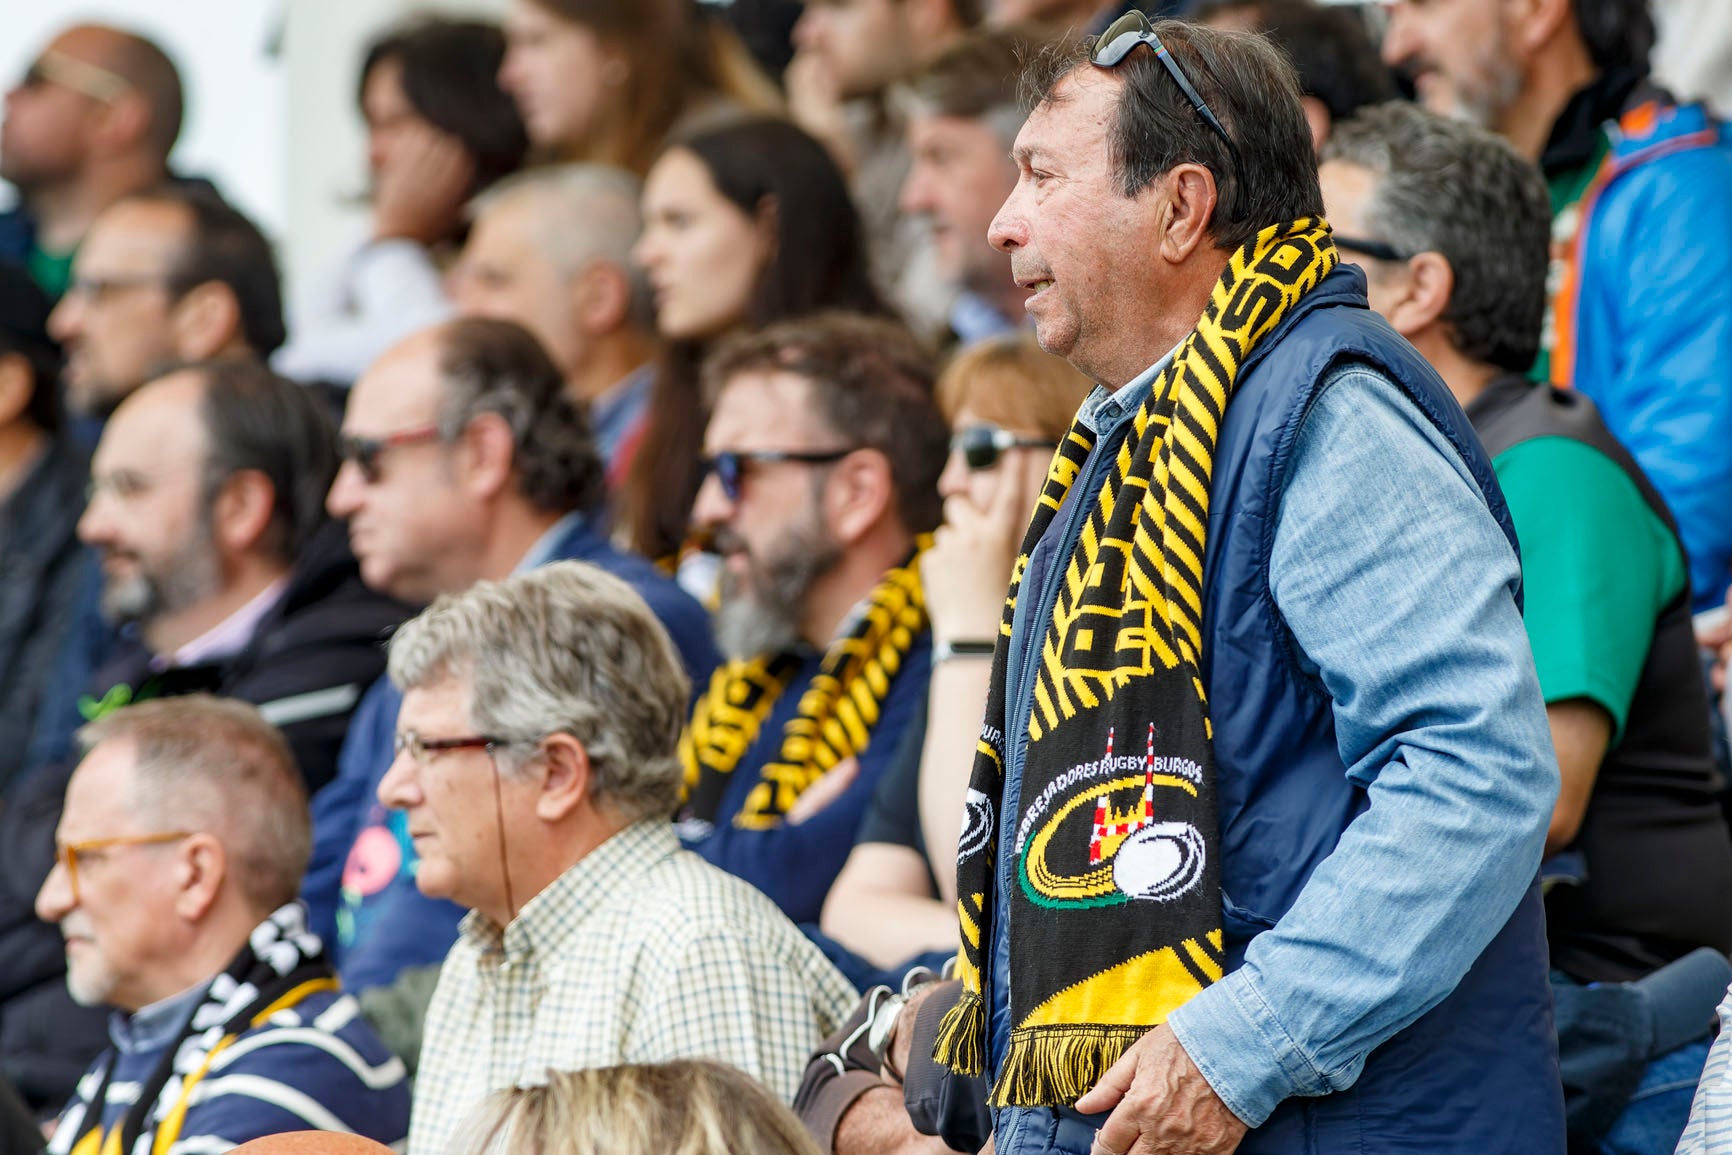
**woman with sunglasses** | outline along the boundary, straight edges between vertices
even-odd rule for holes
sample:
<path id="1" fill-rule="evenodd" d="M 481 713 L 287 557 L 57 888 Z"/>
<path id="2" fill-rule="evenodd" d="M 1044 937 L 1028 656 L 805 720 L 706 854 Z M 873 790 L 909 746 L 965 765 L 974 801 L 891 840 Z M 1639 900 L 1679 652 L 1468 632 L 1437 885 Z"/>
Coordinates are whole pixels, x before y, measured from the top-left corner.
<path id="1" fill-rule="evenodd" d="M 945 519 L 922 566 L 935 653 L 924 726 L 916 725 L 878 788 L 855 848 L 825 903 L 823 931 L 875 968 L 899 969 L 925 952 L 953 953 L 957 942 L 955 864 L 968 777 L 986 701 L 992 654 L 1015 557 L 1054 450 L 1093 384 L 1065 361 L 1042 351 L 1031 336 L 1018 334 L 976 344 L 959 353 L 937 383 L 938 402 L 953 431 L 950 459 L 939 481 Z"/>

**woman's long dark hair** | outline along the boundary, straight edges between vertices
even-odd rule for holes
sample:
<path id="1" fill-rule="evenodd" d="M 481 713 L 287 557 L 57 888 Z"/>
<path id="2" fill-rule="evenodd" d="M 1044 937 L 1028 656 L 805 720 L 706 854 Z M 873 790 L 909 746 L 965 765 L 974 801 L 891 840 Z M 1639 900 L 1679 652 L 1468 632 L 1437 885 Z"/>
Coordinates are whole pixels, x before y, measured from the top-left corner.
<path id="1" fill-rule="evenodd" d="M 701 160 L 718 192 L 750 216 L 773 213 L 776 249 L 760 275 L 741 327 L 750 329 L 821 310 L 844 310 L 880 316 L 891 312 L 871 280 L 863 228 L 841 173 L 823 146 L 790 122 L 771 117 L 747 117 L 674 141 L 669 149 L 684 149 Z M 665 351 L 651 401 L 649 421 L 620 496 L 620 520 L 633 549 L 657 559 L 673 556 L 685 540 L 691 507 L 701 480 L 699 462 L 708 412 L 699 386 L 699 372 L 709 341 L 671 342 Z"/>
<path id="2" fill-rule="evenodd" d="M 423 17 L 388 33 L 367 48 L 357 91 L 362 94 L 373 69 L 390 59 L 401 66 L 401 85 L 407 102 L 421 118 L 459 139 L 474 161 L 474 174 L 471 196 L 520 167 L 530 146 L 524 125 L 513 99 L 498 86 L 497 77 L 505 49 L 504 35 L 497 26 L 481 21 Z"/>

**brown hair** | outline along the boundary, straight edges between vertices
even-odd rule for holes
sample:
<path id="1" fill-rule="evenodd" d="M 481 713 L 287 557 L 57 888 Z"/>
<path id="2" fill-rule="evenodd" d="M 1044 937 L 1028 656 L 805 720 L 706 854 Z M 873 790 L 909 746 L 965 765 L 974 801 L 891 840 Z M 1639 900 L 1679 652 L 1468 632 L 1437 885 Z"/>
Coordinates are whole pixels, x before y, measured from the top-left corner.
<path id="1" fill-rule="evenodd" d="M 929 532 L 942 521 L 942 506 L 936 486 L 948 455 L 948 432 L 934 398 L 934 375 L 930 358 L 919 343 L 900 323 L 847 313 L 825 313 L 772 325 L 758 333 L 741 335 L 723 343 L 704 365 L 705 397 L 710 403 L 736 375 L 753 371 L 793 373 L 811 383 L 817 413 L 834 433 L 856 447 L 874 449 L 887 458 L 896 492 L 898 515 L 909 532 Z"/>
<path id="2" fill-rule="evenodd" d="M 953 425 L 960 410 L 966 407 L 983 421 L 1055 441 L 1063 438 L 1073 422 L 1075 413 L 1092 388 L 1093 382 L 1063 359 L 1043 351 L 1031 335 L 1017 334 L 980 341 L 960 351 L 944 370 L 937 383 L 937 400 L 947 423 Z"/>
<path id="3" fill-rule="evenodd" d="M 769 1091 L 743 1072 L 713 1061 L 678 1060 L 659 1064 L 622 1065 L 569 1072 L 549 1071 L 547 1085 L 511 1088 L 492 1095 L 468 1118 L 453 1149 L 485 1155 L 685 1155 L 819 1155 L 819 1148 L 798 1118 Z"/>
<path id="4" fill-rule="evenodd" d="M 560 158 L 610 164 L 644 176 L 680 118 L 709 104 L 729 104 L 751 112 L 778 112 L 782 104 L 775 86 L 760 70 L 736 35 L 719 18 L 698 12 L 687 0 L 532 0 L 559 20 L 580 24 L 626 56 L 629 74 L 619 99 L 617 116 L 585 155 Z"/>
<path id="5" fill-rule="evenodd" d="M 1019 75 L 1024 65 L 1041 52 L 1051 39 L 1050 31 L 1027 25 L 1012 25 L 972 31 L 915 72 L 902 86 L 902 99 L 924 115 L 979 119 L 1001 109 L 1019 111 Z"/>

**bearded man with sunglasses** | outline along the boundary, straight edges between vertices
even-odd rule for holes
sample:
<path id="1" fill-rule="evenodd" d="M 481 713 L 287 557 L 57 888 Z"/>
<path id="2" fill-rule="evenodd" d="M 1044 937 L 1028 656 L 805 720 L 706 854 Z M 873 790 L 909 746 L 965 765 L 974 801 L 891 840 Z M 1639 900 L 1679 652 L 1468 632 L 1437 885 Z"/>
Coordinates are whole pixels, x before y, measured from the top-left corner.
<path id="1" fill-rule="evenodd" d="M 942 511 L 936 483 L 946 460 L 946 428 L 934 400 L 931 361 L 909 333 L 896 324 L 841 313 L 781 323 L 724 345 L 704 368 L 713 407 L 704 442 L 708 471 L 694 504 L 694 526 L 722 561 L 716 638 L 728 660 L 699 696 L 681 745 L 688 789 L 679 816 L 682 837 L 699 855 L 758 886 L 798 923 L 817 923 L 826 894 L 852 849 L 865 808 L 927 689 L 931 644 L 919 566 Z"/>
<path id="2" fill-rule="evenodd" d="M 1314 152 L 1292 67 L 1263 39 L 1130 15 L 1093 41 L 1047 54 L 1025 80 L 1037 100 L 1013 151 L 1020 175 L 989 236 L 1009 256 L 1042 345 L 1100 382 L 1056 454 L 1007 597 L 957 868 L 964 994 L 937 1032 L 937 1056 L 958 1072 L 988 1076 L 998 1153 L 1560 1152 L 1563 1126 L 1537 869 L 1559 778 L 1520 608 L 1520 568 L 1505 502 L 1471 428 L 1437 374 L 1367 306 L 1363 275 L 1340 263 L 1323 212 Z"/>
<path id="3" fill-rule="evenodd" d="M 330 513 L 348 522 L 350 540 L 368 586 L 414 604 L 560 559 L 586 560 L 632 584 L 666 626 L 692 679 L 706 678 L 716 661 L 705 610 L 646 561 L 612 548 L 605 533 L 603 465 L 584 411 L 571 399 L 550 356 L 528 331 L 508 321 L 468 318 L 444 323 L 407 338 L 379 359 L 352 387 L 344 419 L 340 466 L 326 500 Z M 304 891 L 314 929 L 329 941 L 346 985 L 360 991 L 393 984 L 405 970 L 420 969 L 402 988 L 406 1001 L 394 1019 L 407 1034 L 391 1041 L 412 1048 L 430 974 L 455 939 L 462 908 L 416 889 L 418 856 L 402 816 L 375 800 L 392 758 L 400 695 L 383 677 L 366 693 L 340 757 L 337 779 L 313 801 L 315 845 Z"/>

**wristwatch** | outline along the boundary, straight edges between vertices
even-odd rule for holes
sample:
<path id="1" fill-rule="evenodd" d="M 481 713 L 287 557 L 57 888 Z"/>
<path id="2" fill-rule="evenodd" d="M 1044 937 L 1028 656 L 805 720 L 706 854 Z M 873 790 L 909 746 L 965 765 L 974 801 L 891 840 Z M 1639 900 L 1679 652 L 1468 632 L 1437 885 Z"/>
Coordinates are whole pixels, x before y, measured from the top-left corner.
<path id="1" fill-rule="evenodd" d="M 888 1053 L 895 1026 L 907 1002 L 907 997 L 899 993 L 893 993 L 878 1004 L 870 1022 L 867 1038 L 868 1047 L 878 1058 L 881 1069 L 887 1072 L 898 1081 L 902 1081 L 901 1072 L 894 1069 L 889 1060 Z"/>
<path id="2" fill-rule="evenodd" d="M 934 643 L 932 651 L 932 660 L 935 664 L 945 662 L 956 657 L 981 658 L 992 659 L 996 646 L 996 641 L 980 639 L 960 639 L 958 640 L 939 640 Z"/>

